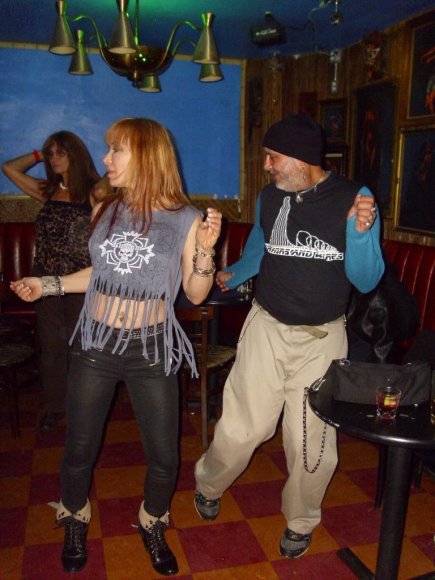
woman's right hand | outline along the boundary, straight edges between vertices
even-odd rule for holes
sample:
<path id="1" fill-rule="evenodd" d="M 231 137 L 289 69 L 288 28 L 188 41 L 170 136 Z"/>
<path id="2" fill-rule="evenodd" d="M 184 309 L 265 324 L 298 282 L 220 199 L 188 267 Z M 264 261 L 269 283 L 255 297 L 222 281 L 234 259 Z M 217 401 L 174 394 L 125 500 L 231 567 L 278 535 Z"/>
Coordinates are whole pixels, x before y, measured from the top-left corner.
<path id="1" fill-rule="evenodd" d="M 19 280 L 10 283 L 10 289 L 14 292 L 24 301 L 28 302 L 32 302 L 41 298 L 42 296 L 42 282 L 41 278 L 37 277 L 26 277 Z"/>

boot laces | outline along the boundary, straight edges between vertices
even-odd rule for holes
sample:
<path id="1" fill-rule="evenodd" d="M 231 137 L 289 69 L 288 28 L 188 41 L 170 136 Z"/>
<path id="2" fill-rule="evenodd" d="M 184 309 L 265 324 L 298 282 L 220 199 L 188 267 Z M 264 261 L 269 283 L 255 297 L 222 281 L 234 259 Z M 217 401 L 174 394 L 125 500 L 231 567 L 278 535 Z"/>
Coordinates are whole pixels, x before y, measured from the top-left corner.
<path id="1" fill-rule="evenodd" d="M 68 516 L 58 521 L 58 527 L 65 527 L 65 537 L 64 546 L 66 550 L 74 549 L 78 552 L 86 551 L 85 534 L 88 525 L 75 519 L 73 516 Z"/>
<path id="2" fill-rule="evenodd" d="M 158 550 L 162 549 L 169 549 L 167 545 L 166 540 L 164 534 L 166 528 L 166 524 L 158 520 L 151 526 L 145 530 L 148 544 L 150 552 L 154 553 Z"/>

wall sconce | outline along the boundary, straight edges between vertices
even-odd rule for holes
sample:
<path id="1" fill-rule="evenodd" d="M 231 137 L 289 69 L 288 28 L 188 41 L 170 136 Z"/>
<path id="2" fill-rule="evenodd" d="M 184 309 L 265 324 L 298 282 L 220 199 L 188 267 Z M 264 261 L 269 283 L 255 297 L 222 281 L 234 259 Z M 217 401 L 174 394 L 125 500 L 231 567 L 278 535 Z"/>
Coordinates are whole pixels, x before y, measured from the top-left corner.
<path id="1" fill-rule="evenodd" d="M 144 92 L 161 92 L 159 75 L 169 68 L 178 48 L 184 42 L 189 42 L 194 48 L 192 61 L 201 65 L 199 80 L 203 82 L 216 82 L 223 78 L 219 65 L 220 61 L 212 30 L 214 13 L 202 13 L 202 27 L 198 27 L 188 20 L 184 19 L 177 22 L 172 29 L 166 47 L 157 47 L 141 44 L 138 39 L 139 19 L 139 0 L 135 0 L 134 25 L 132 29 L 127 11 L 129 0 L 116 0 L 118 7 L 118 15 L 109 44 L 99 30 L 95 21 L 91 16 L 83 14 L 73 17 L 67 16 L 67 0 L 56 0 L 57 17 L 55 29 L 49 49 L 54 54 L 66 55 L 74 54 L 69 70 L 70 74 L 83 75 L 94 74 L 86 51 L 84 30 L 77 30 L 75 41 L 68 22 L 76 22 L 86 19 L 91 23 L 98 45 L 99 53 L 103 60 L 116 74 L 126 77 L 134 86 Z M 181 41 L 174 45 L 174 40 L 177 32 L 182 26 L 186 26 L 200 33 L 198 41 Z"/>

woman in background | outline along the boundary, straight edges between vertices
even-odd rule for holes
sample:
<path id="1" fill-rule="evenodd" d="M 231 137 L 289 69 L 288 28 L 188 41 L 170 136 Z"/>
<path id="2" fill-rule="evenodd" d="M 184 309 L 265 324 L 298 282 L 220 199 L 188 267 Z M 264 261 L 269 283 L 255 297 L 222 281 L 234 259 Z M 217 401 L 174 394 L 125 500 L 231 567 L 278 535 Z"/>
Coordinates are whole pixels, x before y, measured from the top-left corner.
<path id="1" fill-rule="evenodd" d="M 147 463 L 143 500 L 139 510 L 139 531 L 154 568 L 159 574 L 170 575 L 178 572 L 177 560 L 166 542 L 164 533 L 169 522 L 170 501 L 175 488 L 179 463 L 179 394 L 176 374 L 184 355 L 196 373 L 193 349 L 175 316 L 174 303 L 181 284 L 189 300 L 197 305 L 207 297 L 213 282 L 214 267 L 214 246 L 220 234 L 222 214 L 209 208 L 204 222 L 199 211 L 191 206 L 183 191 L 173 145 L 166 128 L 149 119 L 123 119 L 110 127 L 105 138 L 110 150 L 104 158 L 110 185 L 117 190 L 94 209 L 93 232 L 90 241 L 91 267 L 71 275 L 24 278 L 11 284 L 11 288 L 24 300 L 33 301 L 42 296 L 86 292 L 85 302 L 77 326 L 69 379 L 67 411 L 67 438 L 61 475 L 62 495 L 57 514 L 58 523 L 66 528 L 62 561 L 65 572 L 78 572 L 87 562 L 86 537 L 91 514 L 91 505 L 88 498 L 93 469 L 101 443 L 105 423 L 117 382 L 121 380 L 126 384 L 139 427 Z"/>
<path id="2" fill-rule="evenodd" d="M 65 275 L 90 265 L 88 246 L 90 219 L 93 201 L 92 190 L 100 178 L 93 161 L 83 141 L 76 135 L 68 131 L 59 131 L 49 136 L 40 149 L 3 163 L 2 171 L 20 190 L 43 204 L 36 219 L 36 245 L 33 275 L 40 276 L 58 274 Z M 43 392 L 43 415 L 39 423 L 40 431 L 51 431 L 65 414 L 65 401 L 70 353 L 69 341 L 83 303 L 84 294 L 77 294 L 58 298 L 49 297 L 35 303 L 37 348 L 39 352 L 39 374 Z M 28 170 L 40 162 L 44 162 L 47 179 L 39 179 L 27 174 Z"/>

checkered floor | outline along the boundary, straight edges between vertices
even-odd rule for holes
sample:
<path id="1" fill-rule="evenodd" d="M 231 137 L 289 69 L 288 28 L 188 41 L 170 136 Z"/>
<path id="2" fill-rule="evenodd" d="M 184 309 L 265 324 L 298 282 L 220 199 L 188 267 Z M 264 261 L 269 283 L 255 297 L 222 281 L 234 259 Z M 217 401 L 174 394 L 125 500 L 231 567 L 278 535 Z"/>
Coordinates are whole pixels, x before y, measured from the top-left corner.
<path id="1" fill-rule="evenodd" d="M 280 511 L 280 493 L 287 475 L 280 432 L 257 452 L 247 470 L 223 497 L 221 513 L 217 520 L 210 522 L 201 521 L 193 506 L 194 481 L 193 466 L 201 452 L 198 415 L 185 413 L 183 417 L 181 445 L 182 463 L 177 490 L 172 503 L 171 524 L 166 536 L 179 561 L 179 578 L 201 580 L 302 578 L 307 579 L 345 580 L 355 578 L 335 554 L 339 547 L 350 546 L 371 570 L 375 568 L 380 513 L 372 509 L 376 480 L 377 448 L 370 444 L 341 435 L 339 444 L 340 464 L 325 497 L 322 523 L 315 531 L 312 545 L 307 555 L 295 562 L 281 558 L 278 551 L 279 540 L 285 527 L 285 521 Z M 24 388 L 20 394 L 21 438 L 13 439 L 10 433 L 5 399 L 1 396 L 0 435 L 0 575 L 1 580 L 41 580 L 66 578 L 59 561 L 64 531 L 54 526 L 54 508 L 49 504 L 59 500 L 59 463 L 62 457 L 65 428 L 63 423 L 51 433 L 38 434 L 35 427 L 40 413 L 38 387 Z M 91 494 L 93 517 L 88 535 L 89 561 L 85 569 L 73 577 L 103 580 L 162 578 L 153 571 L 136 529 L 137 513 L 141 500 L 143 476 L 146 469 L 137 428 L 125 389 L 120 389 L 107 429 L 105 441 L 96 469 Z M 435 577 L 435 481 L 424 473 L 421 487 L 411 492 L 399 578 L 405 579 L 433 572 Z"/>

